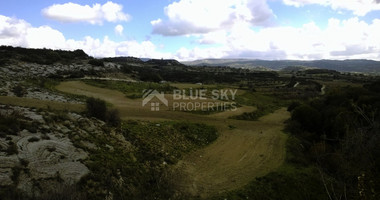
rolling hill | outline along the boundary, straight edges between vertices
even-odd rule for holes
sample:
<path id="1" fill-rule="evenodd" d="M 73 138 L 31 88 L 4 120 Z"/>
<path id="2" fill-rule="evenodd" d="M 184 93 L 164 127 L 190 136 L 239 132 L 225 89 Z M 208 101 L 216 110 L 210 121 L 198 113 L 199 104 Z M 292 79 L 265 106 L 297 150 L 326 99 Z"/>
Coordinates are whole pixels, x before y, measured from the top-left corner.
<path id="1" fill-rule="evenodd" d="M 198 60 L 187 62 L 183 62 L 184 64 L 194 66 L 192 65 L 203 66 L 227 66 L 239 68 L 248 68 L 262 70 L 264 69 L 269 70 L 280 70 L 287 67 L 292 66 L 298 66 L 318 68 L 325 69 L 334 70 L 342 72 L 348 72 L 371 73 L 376 74 L 380 73 L 380 61 L 368 60 L 315 60 L 311 61 L 291 60 L 264 60 L 242 59 L 204 59 L 202 60 Z"/>

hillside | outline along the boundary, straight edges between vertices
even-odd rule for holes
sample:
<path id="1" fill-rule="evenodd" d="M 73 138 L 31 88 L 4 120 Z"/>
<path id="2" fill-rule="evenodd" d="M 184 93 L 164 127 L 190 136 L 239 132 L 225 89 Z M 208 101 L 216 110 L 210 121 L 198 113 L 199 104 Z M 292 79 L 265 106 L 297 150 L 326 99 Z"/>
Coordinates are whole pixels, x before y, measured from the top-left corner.
<path id="1" fill-rule="evenodd" d="M 214 66 L 187 66 L 175 60 L 142 59 L 131 57 L 105 58 L 99 59 L 88 56 L 82 50 L 70 51 L 42 49 L 28 49 L 2 46 L 0 50 L 0 200 L 100 199 L 117 200 L 121 199 L 142 200 L 155 199 L 159 200 L 274 199 L 331 199 L 332 194 L 337 197 L 347 195 L 347 199 L 379 199 L 379 143 L 380 77 L 354 73 L 342 73 L 335 70 L 309 67 L 294 61 L 262 61 L 259 68 L 240 68 L 242 60 L 230 61 L 231 66 Z M 276 71 L 262 66 L 276 63 Z M 245 60 L 247 67 L 251 61 Z"/>
<path id="2" fill-rule="evenodd" d="M 227 83 L 234 83 L 244 80 L 254 80 L 258 82 L 273 79 L 281 80 L 275 72 L 254 72 L 242 69 L 210 67 L 206 68 L 186 66 L 174 60 L 151 60 L 143 61 L 137 58 L 129 57 L 96 59 L 88 56 L 80 50 L 72 51 L 58 51 L 46 49 L 29 49 L 9 47 L 0 47 L 0 182 L 0 199 L 53 199 L 64 194 L 66 199 L 188 199 L 192 196 L 202 195 L 206 198 L 214 194 L 219 189 L 230 190 L 244 186 L 257 176 L 261 176 L 275 169 L 283 163 L 286 137 L 282 132 L 283 121 L 289 117 L 284 108 L 275 121 L 268 120 L 254 130 L 249 127 L 262 123 L 229 118 L 249 112 L 255 112 L 254 104 L 241 103 L 237 112 L 209 112 L 216 115 L 203 114 L 199 112 L 186 112 L 172 111 L 165 109 L 161 112 L 152 112 L 149 106 L 141 107 L 143 89 L 155 89 L 170 93 L 175 89 L 185 86 L 185 91 L 197 86 L 216 89 Z M 229 167 L 214 164 L 210 166 L 225 175 L 210 173 L 207 185 L 192 179 L 196 175 L 186 170 L 194 167 L 185 163 L 196 162 L 200 163 L 218 161 L 220 157 L 212 153 L 215 149 L 225 152 L 224 163 L 235 162 L 238 157 L 245 153 L 250 156 Z M 234 146 L 241 146 L 231 154 L 222 143 L 229 142 Z M 193 157 L 201 151 L 210 156 L 208 160 L 198 160 Z M 194 181 L 200 187 L 211 187 L 198 191 L 192 187 Z M 217 176 L 222 180 L 227 180 L 221 184 L 212 183 Z M 241 136 L 253 142 L 241 145 Z M 231 178 L 239 179 L 245 177 L 232 185 L 227 179 Z M 89 103 L 92 97 L 98 98 L 95 105 Z M 200 167 L 196 170 L 208 172 L 209 168 Z M 215 141 L 217 142 L 207 150 L 201 150 Z M 264 136 L 258 134 L 259 130 L 269 132 Z M 254 164 L 262 167 L 251 168 Z M 164 80 L 170 83 L 159 83 Z M 219 142 L 218 135 L 223 138 Z"/>
<path id="3" fill-rule="evenodd" d="M 255 69 L 266 68 L 272 70 L 280 70 L 287 67 L 292 66 L 298 66 L 318 68 L 324 69 L 335 70 L 341 72 L 349 72 L 372 73 L 376 74 L 380 73 L 380 62 L 371 60 L 315 60 L 311 61 L 289 60 L 261 60 L 239 59 L 205 59 L 203 60 L 199 60 L 187 62 L 183 62 L 184 64 L 194 66 L 227 66 L 239 68 L 250 68 Z"/>

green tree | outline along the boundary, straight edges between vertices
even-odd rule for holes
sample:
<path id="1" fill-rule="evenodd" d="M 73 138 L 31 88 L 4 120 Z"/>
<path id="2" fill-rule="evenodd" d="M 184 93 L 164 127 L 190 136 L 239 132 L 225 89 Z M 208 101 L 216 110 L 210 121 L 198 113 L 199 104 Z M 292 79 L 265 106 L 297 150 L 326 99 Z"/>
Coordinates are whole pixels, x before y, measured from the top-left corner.
<path id="1" fill-rule="evenodd" d="M 295 120 L 299 122 L 306 131 L 313 132 L 318 132 L 320 129 L 321 120 L 321 116 L 320 112 L 316 109 L 308 105 L 302 105 L 297 107 L 296 107 L 292 113 L 292 120 Z"/>

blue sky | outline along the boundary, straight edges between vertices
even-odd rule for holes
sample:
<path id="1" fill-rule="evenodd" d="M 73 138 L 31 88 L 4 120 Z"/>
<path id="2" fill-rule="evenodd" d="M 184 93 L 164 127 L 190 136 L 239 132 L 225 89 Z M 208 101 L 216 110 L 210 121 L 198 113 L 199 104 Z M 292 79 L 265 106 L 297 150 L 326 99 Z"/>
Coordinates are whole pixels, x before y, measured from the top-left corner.
<path id="1" fill-rule="evenodd" d="M 206 58 L 240 58 L 263 59 L 299 59 L 303 60 L 324 59 L 369 59 L 380 60 L 380 0 L 213 0 L 115 0 L 111 1 L 77 0 L 68 1 L 62 0 L 15 0 L 11 1 L 0 1 L 0 45 L 8 45 L 35 48 L 68 49 L 66 50 L 82 49 L 90 55 L 97 57 L 128 56 L 158 58 L 172 58 L 180 60 L 192 60 Z"/>

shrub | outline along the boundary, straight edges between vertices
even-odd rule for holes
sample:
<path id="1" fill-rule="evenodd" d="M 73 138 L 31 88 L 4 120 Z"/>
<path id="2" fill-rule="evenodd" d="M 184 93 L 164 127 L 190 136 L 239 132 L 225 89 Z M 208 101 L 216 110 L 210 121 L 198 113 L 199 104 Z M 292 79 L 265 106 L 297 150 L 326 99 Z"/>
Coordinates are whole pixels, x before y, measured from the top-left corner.
<path id="1" fill-rule="evenodd" d="M 91 97 L 87 99 L 86 104 L 87 112 L 88 116 L 93 117 L 94 117 L 101 120 L 106 121 L 107 108 L 106 105 L 105 101 Z"/>
<path id="2" fill-rule="evenodd" d="M 32 137 L 28 139 L 28 142 L 38 142 L 40 139 L 36 137 Z"/>
<path id="3" fill-rule="evenodd" d="M 103 67 L 104 65 L 104 64 L 103 60 L 95 59 L 91 59 L 91 61 L 90 59 L 88 63 L 94 66 L 99 66 Z"/>
<path id="4" fill-rule="evenodd" d="M 46 140 L 50 140 L 50 137 L 49 136 L 44 134 L 44 135 L 41 136 L 41 139 Z"/>
<path id="5" fill-rule="evenodd" d="M 292 111 L 297 107 L 301 105 L 301 103 L 296 101 L 294 101 L 288 106 L 287 111 L 291 112 Z"/>
<path id="6" fill-rule="evenodd" d="M 292 114 L 292 120 L 295 120 L 299 122 L 305 130 L 312 132 L 320 130 L 321 119 L 321 115 L 319 111 L 316 109 L 308 105 L 302 105 L 295 108 Z"/>
<path id="7" fill-rule="evenodd" d="M 0 67 L 5 66 L 7 64 L 8 60 L 6 59 L 1 58 L 0 61 Z"/>
<path id="8" fill-rule="evenodd" d="M 21 159 L 23 158 L 19 159 L 21 165 L 25 167 L 27 167 L 29 165 L 29 161 L 25 159 Z"/>
<path id="9" fill-rule="evenodd" d="M 25 127 L 25 123 L 19 119 L 23 117 L 17 112 L 13 112 L 12 114 L 8 115 L 4 115 L 0 113 L 0 132 L 5 132 L 3 133 L 9 134 L 16 135 L 18 131 Z"/>
<path id="10" fill-rule="evenodd" d="M 22 97 L 26 94 L 26 90 L 20 85 L 16 85 L 18 86 L 13 87 L 12 92 L 18 97 Z"/>
<path id="11" fill-rule="evenodd" d="M 117 127 L 118 126 L 122 123 L 121 122 L 120 116 L 118 110 L 114 109 L 113 109 L 107 112 L 107 122 L 109 125 Z"/>
<path id="12" fill-rule="evenodd" d="M 265 105 L 257 105 L 257 110 L 256 110 L 252 112 L 244 112 L 243 114 L 235 116 L 229 117 L 233 119 L 244 120 L 248 120 L 255 121 L 259 120 L 259 118 L 273 112 L 278 108 L 277 106 Z"/>
<path id="13" fill-rule="evenodd" d="M 56 149 L 57 148 L 53 146 L 51 147 L 47 147 L 47 150 L 50 152 L 54 152 Z"/>
<path id="14" fill-rule="evenodd" d="M 119 126 L 121 123 L 121 121 L 118 110 L 114 109 L 110 110 L 107 109 L 106 102 L 100 99 L 92 98 L 88 98 L 86 102 L 87 108 L 87 112 L 88 116 L 97 118 L 98 119 L 107 122 L 108 125 L 113 126 Z"/>
<path id="15" fill-rule="evenodd" d="M 10 142 L 8 147 L 6 151 L 7 155 L 19 154 L 18 153 L 18 148 L 16 144 L 12 142 Z"/>

